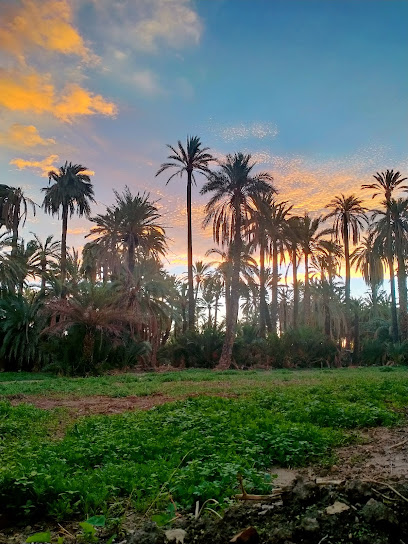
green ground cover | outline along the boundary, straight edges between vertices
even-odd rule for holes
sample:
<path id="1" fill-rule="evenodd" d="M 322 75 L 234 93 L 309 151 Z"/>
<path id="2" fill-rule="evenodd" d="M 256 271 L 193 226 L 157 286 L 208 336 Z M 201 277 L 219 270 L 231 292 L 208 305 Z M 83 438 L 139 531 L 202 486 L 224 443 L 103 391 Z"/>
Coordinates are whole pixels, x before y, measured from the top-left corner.
<path id="1" fill-rule="evenodd" d="M 127 508 L 150 513 L 166 511 L 175 502 L 180 508 L 191 509 L 197 500 L 215 499 L 224 505 L 237 490 L 237 473 L 243 474 L 247 491 L 264 493 L 271 489 L 271 465 L 300 466 L 313 462 L 332 463 L 334 447 L 355 439 L 355 429 L 372 426 L 397 424 L 404 421 L 404 408 L 408 402 L 408 372 L 403 368 L 386 371 L 359 369 L 324 371 L 227 372 L 189 371 L 179 373 L 132 375 L 76 379 L 41 377 L 31 374 L 14 379 L 11 375 L 0 374 L 0 504 L 6 505 L 7 515 L 19 519 L 47 517 L 64 520 L 100 514 L 115 520 Z M 205 397 L 187 398 L 149 410 L 108 416 L 90 416 L 75 418 L 62 408 L 45 411 L 28 404 L 11 406 L 6 395 L 27 394 L 85 396 L 92 394 L 118 396 L 151 394 L 161 392 L 177 395 L 221 390 L 224 383 L 226 390 L 239 394 L 236 398 Z"/>

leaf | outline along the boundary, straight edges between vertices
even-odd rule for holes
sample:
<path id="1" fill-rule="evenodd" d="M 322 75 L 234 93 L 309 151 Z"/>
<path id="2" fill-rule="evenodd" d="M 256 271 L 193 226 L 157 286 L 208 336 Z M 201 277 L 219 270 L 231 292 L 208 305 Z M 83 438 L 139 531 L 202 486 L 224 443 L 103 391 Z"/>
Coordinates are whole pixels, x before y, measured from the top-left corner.
<path id="1" fill-rule="evenodd" d="M 26 543 L 51 543 L 51 536 L 50 532 L 40 532 L 34 534 L 27 538 Z"/>
<path id="2" fill-rule="evenodd" d="M 101 515 L 97 516 L 94 516 L 85 521 L 95 527 L 104 527 L 106 521 L 105 516 Z"/>
<path id="3" fill-rule="evenodd" d="M 95 536 L 96 530 L 94 527 L 94 526 L 87 522 L 80 522 L 79 524 L 82 529 L 84 534 Z"/>
<path id="4" fill-rule="evenodd" d="M 113 534 L 106 543 L 107 544 L 112 544 L 117 535 L 115 534 Z"/>
<path id="5" fill-rule="evenodd" d="M 156 514 L 151 517 L 152 521 L 153 521 L 160 527 L 166 525 L 172 518 L 173 517 L 165 514 Z"/>

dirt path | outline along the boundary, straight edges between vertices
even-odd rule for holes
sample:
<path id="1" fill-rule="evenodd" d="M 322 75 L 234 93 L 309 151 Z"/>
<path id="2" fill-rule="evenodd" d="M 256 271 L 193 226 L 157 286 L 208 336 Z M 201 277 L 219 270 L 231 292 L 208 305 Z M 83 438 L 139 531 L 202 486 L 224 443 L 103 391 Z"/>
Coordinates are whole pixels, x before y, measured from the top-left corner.
<path id="1" fill-rule="evenodd" d="M 77 398 L 57 397 L 41 397 L 37 395 L 21 395 L 8 397 L 12 405 L 14 406 L 24 403 L 31 404 L 42 409 L 48 410 L 60 407 L 67 408 L 73 416 L 83 415 L 102 414 L 108 415 L 113 414 L 118 414 L 129 411 L 138 410 L 148 410 L 152 408 L 166 403 L 204 395 L 208 396 L 229 397 L 235 397 L 236 395 L 224 392 L 215 392 L 213 393 L 191 393 L 183 395 L 173 396 L 159 393 L 147 396 L 131 396 L 114 398 L 100 395 Z"/>

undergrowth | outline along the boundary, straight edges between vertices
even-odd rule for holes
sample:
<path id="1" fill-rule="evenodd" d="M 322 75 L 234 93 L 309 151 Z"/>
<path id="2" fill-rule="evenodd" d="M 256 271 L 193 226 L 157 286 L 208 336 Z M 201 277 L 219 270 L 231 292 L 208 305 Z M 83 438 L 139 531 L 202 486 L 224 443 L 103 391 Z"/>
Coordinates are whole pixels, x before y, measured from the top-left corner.
<path id="1" fill-rule="evenodd" d="M 164 511 L 173 501 L 180 509 L 192 509 L 197 500 L 215 499 L 223 506 L 237 490 L 237 475 L 242 474 L 247 492 L 269 493 L 273 480 L 269 470 L 272 465 L 300 466 L 315 462 L 333 462 L 332 448 L 351 440 L 348 430 L 375 425 L 394 425 L 403 417 L 396 409 L 407 403 L 407 389 L 406 380 L 394 380 L 392 374 L 377 375 L 382 379 L 362 380 L 344 380 L 338 372 L 328 382 L 317 385 L 294 385 L 277 387 L 272 391 L 262 390 L 260 380 L 255 383 L 249 396 L 232 399 L 209 397 L 194 398 L 165 405 L 146 412 L 125 413 L 120 415 L 83 417 L 71 423 L 61 438 L 54 436 L 60 424 L 67 425 L 62 409 L 46 412 L 29 405 L 12 406 L 7 402 L 0 403 L 0 503 L 6 505 L 7 516 L 19 519 L 48 516 L 58 520 L 103 514 L 109 519 L 119 508 L 134 508 L 140 512 Z M 124 383 L 133 383 L 133 377 L 123 377 Z M 251 377 L 245 373 L 240 376 L 246 380 Z"/>

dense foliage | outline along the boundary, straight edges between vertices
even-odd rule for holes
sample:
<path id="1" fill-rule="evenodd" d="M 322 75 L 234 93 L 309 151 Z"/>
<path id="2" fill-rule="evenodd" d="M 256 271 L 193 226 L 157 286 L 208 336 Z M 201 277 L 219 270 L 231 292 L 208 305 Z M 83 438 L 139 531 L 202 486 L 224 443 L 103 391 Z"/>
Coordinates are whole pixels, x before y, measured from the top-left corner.
<path id="1" fill-rule="evenodd" d="M 94 188 L 85 166 L 68 163 L 49 173 L 50 183 L 44 190 L 43 211 L 62 218 L 61 243 L 49 235 L 44 243 L 36 236 L 26 243 L 18 233 L 29 212 L 39 207 L 19 189 L 0 184 L 0 226 L 5 230 L 0 236 L 0 365 L 6 370 L 50 370 L 69 375 L 93 375 L 115 367 L 157 368 L 159 364 L 183 367 L 221 368 L 338 366 L 352 364 L 407 363 L 408 319 L 406 273 L 408 250 L 408 200 L 400 196 L 408 190 L 400 173 L 389 170 L 374 175 L 375 183 L 362 185 L 368 196 L 385 198 L 375 209 L 369 210 L 358 196 L 339 194 L 327 206 L 326 216 L 296 215 L 291 203 L 278 199 L 271 172 L 257 172 L 250 155 L 236 153 L 217 163 L 198 137 L 187 138 L 186 146 L 169 147 L 172 154 L 157 172 L 172 171 L 169 181 L 175 176 L 187 176 L 188 256 L 187 279 L 168 275 L 161 260 L 166 255 L 168 241 L 158 206 L 147 193 L 133 195 L 128 187 L 114 193 L 114 203 L 93 218 Z M 209 196 L 203 227 L 211 226 L 216 247 L 208 249 L 208 257 L 220 260 L 193 262 L 191 232 L 193 183 L 198 181 L 198 174 L 206 178 L 200 193 Z M 93 225 L 81 254 L 67 246 L 68 221 L 75 214 L 88 218 Z M 370 292 L 358 299 L 351 297 L 350 280 L 353 267 L 362 274 Z M 384 278 L 390 275 L 390 295 L 383 290 Z M 340 274 L 345 265 L 345 281 Z"/>

